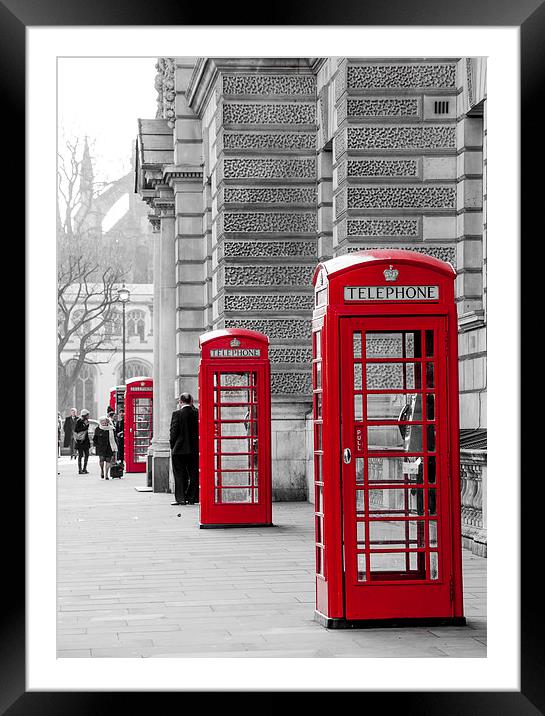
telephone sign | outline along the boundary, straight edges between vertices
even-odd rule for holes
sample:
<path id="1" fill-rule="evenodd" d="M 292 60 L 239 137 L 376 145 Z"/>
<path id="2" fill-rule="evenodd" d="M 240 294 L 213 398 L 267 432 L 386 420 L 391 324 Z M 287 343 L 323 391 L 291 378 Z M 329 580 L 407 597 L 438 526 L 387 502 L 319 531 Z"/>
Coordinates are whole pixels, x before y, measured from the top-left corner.
<path id="1" fill-rule="evenodd" d="M 328 627 L 399 623 L 463 623 L 459 475 L 457 322 L 454 294 L 455 271 L 450 264 L 411 251 L 379 250 L 356 252 L 321 263 L 315 271 L 315 310 L 313 316 L 313 402 L 316 554 L 316 619 Z"/>

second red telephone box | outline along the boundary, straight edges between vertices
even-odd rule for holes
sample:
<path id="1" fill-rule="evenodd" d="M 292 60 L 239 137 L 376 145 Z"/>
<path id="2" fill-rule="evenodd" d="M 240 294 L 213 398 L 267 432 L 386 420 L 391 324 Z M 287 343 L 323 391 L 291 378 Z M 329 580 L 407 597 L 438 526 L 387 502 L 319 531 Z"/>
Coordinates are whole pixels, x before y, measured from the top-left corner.
<path id="1" fill-rule="evenodd" d="M 153 380 L 148 377 L 135 377 L 127 381 L 125 391 L 125 427 L 124 450 L 127 472 L 145 472 L 146 470 L 148 448 L 152 440 L 153 412 Z"/>
<path id="2" fill-rule="evenodd" d="M 200 473 L 200 528 L 232 526 L 266 526 L 272 524 L 270 371 L 268 353 L 268 337 L 252 330 L 231 328 L 206 333 L 200 337 L 201 357 L 199 373 L 199 451 Z"/>

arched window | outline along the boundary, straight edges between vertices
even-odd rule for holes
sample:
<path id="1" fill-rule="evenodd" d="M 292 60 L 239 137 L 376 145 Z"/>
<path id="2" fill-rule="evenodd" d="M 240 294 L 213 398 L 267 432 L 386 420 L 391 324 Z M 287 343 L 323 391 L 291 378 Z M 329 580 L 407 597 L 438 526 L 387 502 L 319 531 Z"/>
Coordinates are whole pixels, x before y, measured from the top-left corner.
<path id="1" fill-rule="evenodd" d="M 90 327 L 90 323 L 80 323 L 84 315 L 85 311 L 82 309 L 77 309 L 72 312 L 72 325 L 78 327 L 75 331 L 75 336 L 82 336 L 86 327 Z"/>
<path id="2" fill-rule="evenodd" d="M 105 334 L 105 338 L 116 337 L 121 336 L 122 332 L 122 313 L 117 309 L 113 309 L 110 315 L 110 319 L 106 321 L 104 326 Z"/>
<path id="3" fill-rule="evenodd" d="M 126 362 L 125 381 L 138 376 L 147 376 L 151 377 L 152 373 L 152 366 L 148 363 L 144 361 L 136 359 L 131 359 Z M 122 384 L 122 377 L 123 369 L 121 364 L 117 370 L 117 383 Z"/>
<path id="4" fill-rule="evenodd" d="M 96 368 L 92 365 L 88 364 L 84 364 L 75 383 L 72 390 L 72 394 L 70 404 L 78 409 L 78 415 L 83 407 L 90 411 L 90 417 L 97 418 L 97 407 L 95 394 L 96 382 Z"/>
<path id="5" fill-rule="evenodd" d="M 145 313 L 143 310 L 135 309 L 129 312 L 127 318 L 127 334 L 129 338 L 136 335 L 140 336 L 140 341 L 145 342 Z"/>

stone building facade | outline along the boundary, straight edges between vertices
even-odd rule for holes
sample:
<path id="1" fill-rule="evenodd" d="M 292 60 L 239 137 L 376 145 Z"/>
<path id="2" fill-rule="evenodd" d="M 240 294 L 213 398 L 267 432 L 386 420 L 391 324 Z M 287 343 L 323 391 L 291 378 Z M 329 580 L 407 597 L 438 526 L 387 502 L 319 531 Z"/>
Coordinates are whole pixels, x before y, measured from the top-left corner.
<path id="1" fill-rule="evenodd" d="M 486 66 L 483 58 L 177 58 L 159 58 L 157 65 L 158 112 L 155 119 L 139 121 L 136 174 L 138 191 L 150 206 L 150 220 L 155 229 L 155 417 L 150 479 L 156 490 L 169 490 L 168 423 L 178 393 L 185 389 L 197 396 L 198 336 L 209 329 L 237 326 L 267 333 L 271 342 L 273 414 L 273 495 L 276 500 L 312 499 L 307 443 L 311 390 L 311 348 L 312 274 L 317 261 L 364 248 L 404 247 L 450 261 L 456 267 L 460 334 L 461 426 L 471 437 L 484 437 L 486 426 L 486 189 Z M 486 545 L 486 525 L 476 496 L 470 518 L 482 524 L 466 529 L 466 546 Z M 471 451 L 467 480 L 486 480 L 486 451 Z"/>

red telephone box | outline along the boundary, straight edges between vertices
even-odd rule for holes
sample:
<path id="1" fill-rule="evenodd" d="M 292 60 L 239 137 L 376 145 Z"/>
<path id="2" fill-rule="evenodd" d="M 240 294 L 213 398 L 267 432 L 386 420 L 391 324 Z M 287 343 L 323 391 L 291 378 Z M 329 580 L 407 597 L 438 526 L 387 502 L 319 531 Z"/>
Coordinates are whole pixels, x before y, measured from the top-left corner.
<path id="1" fill-rule="evenodd" d="M 125 391 L 125 425 L 124 450 L 127 472 L 146 472 L 147 453 L 152 437 L 153 415 L 153 380 L 148 377 L 135 377 L 127 381 Z"/>
<path id="2" fill-rule="evenodd" d="M 110 389 L 109 406 L 118 414 L 120 410 L 124 409 L 124 400 L 126 385 L 119 385 L 111 388 Z"/>
<path id="3" fill-rule="evenodd" d="M 199 377 L 200 527 L 265 526 L 272 524 L 270 370 L 268 354 L 268 337 L 260 333 L 244 329 L 222 329 L 200 335 L 201 358 Z"/>
<path id="4" fill-rule="evenodd" d="M 330 628 L 411 623 L 464 624 L 462 595 L 457 336 L 457 319 L 454 297 L 455 272 L 450 264 L 408 250 L 379 250 L 351 253 L 319 264 L 314 274 L 315 306 L 313 317 L 313 395 L 316 555 L 316 620 Z"/>

